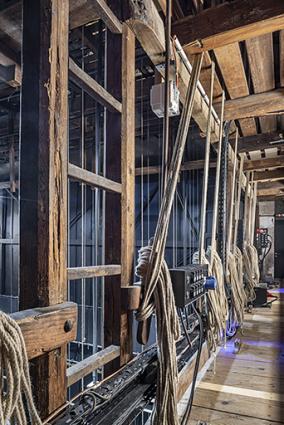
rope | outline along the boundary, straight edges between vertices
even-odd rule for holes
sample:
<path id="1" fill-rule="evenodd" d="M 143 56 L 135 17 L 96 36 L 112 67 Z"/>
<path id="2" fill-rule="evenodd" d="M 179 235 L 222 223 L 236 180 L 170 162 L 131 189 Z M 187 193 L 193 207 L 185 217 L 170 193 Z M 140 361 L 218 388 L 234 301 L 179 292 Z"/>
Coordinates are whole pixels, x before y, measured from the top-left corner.
<path id="1" fill-rule="evenodd" d="M 179 339 L 180 335 L 180 329 L 178 317 L 176 311 L 170 275 L 167 265 L 163 258 L 160 271 L 152 269 L 151 272 L 152 282 L 155 283 L 154 298 L 149 302 L 147 307 L 139 311 L 136 316 L 138 321 L 145 321 L 156 309 L 156 327 L 158 347 L 158 376 L 156 400 L 160 400 L 155 405 L 153 416 L 152 424 L 158 425 L 163 424 L 178 424 L 177 417 L 176 390 L 176 382 L 178 378 L 178 372 L 176 359 L 175 340 Z M 148 246 L 140 249 L 138 264 L 136 268 L 136 273 L 141 279 L 142 288 L 146 283 L 147 273 L 150 267 L 149 263 L 152 247 Z M 170 422 L 167 421 L 172 418 Z"/>
<path id="2" fill-rule="evenodd" d="M 245 272 L 244 275 L 245 289 L 247 296 L 248 301 L 252 301 L 255 300 L 256 296 L 254 288 L 259 282 L 259 276 L 258 261 L 257 252 L 254 246 L 248 244 L 243 251 L 243 259 Z"/>
<path id="3" fill-rule="evenodd" d="M 0 312 L 0 371 L 1 375 L 0 394 L 0 423 L 4 425 L 10 421 L 11 425 L 15 424 L 20 425 L 25 425 L 28 423 L 25 411 L 27 407 L 29 416 L 29 423 L 36 425 L 42 424 L 35 407 L 32 394 L 27 354 L 23 337 L 20 329 L 17 323 L 3 312 Z M 4 384 L 4 377 L 6 373 L 6 387 Z M 22 395 L 24 395 L 26 402 L 25 406 Z"/>
<path id="4" fill-rule="evenodd" d="M 171 161 L 165 193 L 162 202 L 154 238 L 150 241 L 148 246 L 140 249 L 136 274 L 140 277 L 143 290 L 143 298 L 136 315 L 136 320 L 142 322 L 151 317 L 152 313 L 156 310 L 156 321 L 158 356 L 158 367 L 157 392 L 154 409 L 151 416 L 150 423 L 154 425 L 178 425 L 177 404 L 176 398 L 178 375 L 175 342 L 180 336 L 180 330 L 169 271 L 164 259 L 164 255 L 169 222 L 183 154 L 193 107 L 194 96 L 200 72 L 203 54 L 196 55 L 188 88 Z"/>
<path id="5" fill-rule="evenodd" d="M 207 330 L 207 335 L 208 343 L 210 351 L 215 352 L 218 345 L 222 343 L 223 333 L 225 336 L 226 330 L 226 324 L 228 317 L 229 312 L 227 299 L 225 291 L 224 281 L 223 268 L 222 262 L 216 250 L 213 251 L 213 258 L 211 262 L 211 247 L 208 247 L 206 254 L 210 260 L 212 265 L 211 269 L 211 273 L 216 279 L 217 283 L 215 291 L 208 291 L 207 296 L 207 307 L 208 311 Z"/>
<path id="6" fill-rule="evenodd" d="M 236 324 L 241 325 L 243 321 L 244 312 L 244 308 L 246 301 L 246 294 L 243 287 L 242 281 L 239 274 L 236 263 L 235 258 L 232 252 L 229 252 L 227 265 L 230 276 L 231 294 L 231 321 Z M 238 252 L 236 246 L 236 252 Z"/>

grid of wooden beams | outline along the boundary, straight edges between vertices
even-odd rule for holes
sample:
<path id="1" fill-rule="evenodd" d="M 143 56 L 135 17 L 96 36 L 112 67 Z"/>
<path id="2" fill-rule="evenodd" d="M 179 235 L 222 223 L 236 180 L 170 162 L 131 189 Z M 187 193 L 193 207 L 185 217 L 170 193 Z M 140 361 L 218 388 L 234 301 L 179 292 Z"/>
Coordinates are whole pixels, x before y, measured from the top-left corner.
<path id="1" fill-rule="evenodd" d="M 192 55 L 203 51 L 210 50 L 226 45 L 241 41 L 249 38 L 283 29 L 284 17 L 282 4 L 277 0 L 245 0 L 236 0 L 232 2 L 226 2 L 218 6 L 207 9 L 195 17 L 189 16 L 174 23 L 173 27 L 173 31 L 177 36 L 182 44 L 188 46 Z"/>

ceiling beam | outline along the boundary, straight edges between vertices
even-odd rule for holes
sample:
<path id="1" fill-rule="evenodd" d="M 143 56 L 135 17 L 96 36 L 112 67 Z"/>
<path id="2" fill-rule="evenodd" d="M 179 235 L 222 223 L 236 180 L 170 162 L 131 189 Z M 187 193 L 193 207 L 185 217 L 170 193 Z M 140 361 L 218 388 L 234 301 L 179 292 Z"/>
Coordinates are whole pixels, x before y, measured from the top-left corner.
<path id="1" fill-rule="evenodd" d="M 284 199 L 284 194 L 280 196 L 272 195 L 263 195 L 259 196 L 258 194 L 258 202 L 262 202 L 275 201 L 283 201 Z"/>
<path id="2" fill-rule="evenodd" d="M 260 170 L 264 169 L 283 168 L 284 166 L 284 155 L 280 155 L 274 158 L 263 158 L 259 160 L 250 161 L 246 161 L 244 164 L 244 171 Z"/>
<path id="3" fill-rule="evenodd" d="M 129 19 L 126 20 L 127 25 L 131 28 L 147 55 L 155 66 L 162 65 L 165 63 L 165 39 L 164 24 L 153 1 L 151 0 L 143 0 L 143 8 L 140 8 L 140 3 L 129 0 L 129 6 L 130 12 Z M 192 116 L 200 128 L 201 132 L 206 133 L 208 113 L 208 106 L 201 94 L 199 90 L 196 90 L 193 109 Z M 190 77 L 188 69 L 177 54 L 177 63 L 179 74 L 179 83 L 180 99 L 182 103 L 184 102 Z M 211 121 L 211 142 L 218 141 L 219 130 L 219 126 L 213 118 Z M 170 79 L 175 79 L 175 69 L 171 66 L 170 75 Z M 162 66 L 159 71 L 164 78 L 164 70 Z M 171 47 L 171 54 L 173 60 L 175 58 Z"/>
<path id="4" fill-rule="evenodd" d="M 257 189 L 260 190 L 283 189 L 284 189 L 284 182 L 282 181 L 275 181 L 271 182 L 258 182 Z"/>
<path id="5" fill-rule="evenodd" d="M 261 190 L 263 189 L 257 191 L 257 195 L 260 196 L 275 196 L 283 193 L 284 195 L 284 186 L 283 188 L 279 188 L 279 187 L 277 188 L 265 189 Z"/>
<path id="6" fill-rule="evenodd" d="M 271 182 L 275 181 L 284 180 L 284 169 L 282 168 L 280 169 L 273 170 L 267 171 L 263 171 L 255 172 L 254 175 L 254 181 L 263 182 Z"/>
<path id="7" fill-rule="evenodd" d="M 224 121 L 235 119 L 239 119 L 251 117 L 262 116 L 272 114 L 276 114 L 280 111 L 284 111 L 284 88 L 274 90 L 258 94 L 255 94 L 231 100 L 227 100 L 225 103 Z M 221 108 L 221 103 L 216 103 L 214 107 L 217 113 L 220 114 Z"/>
<path id="8" fill-rule="evenodd" d="M 271 132 L 253 135 L 252 136 L 240 137 L 238 140 L 238 153 L 250 152 L 250 151 L 267 149 L 271 148 L 278 147 L 278 144 L 274 144 L 273 142 L 277 142 L 283 140 L 284 144 L 284 132 L 280 131 L 274 131 L 276 132 Z M 230 140 L 233 149 L 235 145 L 235 139 Z M 215 143 L 214 146 L 215 148 Z"/>
<path id="9" fill-rule="evenodd" d="M 226 2 L 218 6 L 207 9 L 200 14 L 194 17 L 188 16 L 174 23 L 172 27 L 172 34 L 176 34 L 182 45 L 186 46 L 189 53 L 194 54 L 237 42 L 260 35 L 273 32 L 282 29 L 284 24 L 284 14 L 282 1 L 276 0 L 234 0 L 236 1 Z"/>

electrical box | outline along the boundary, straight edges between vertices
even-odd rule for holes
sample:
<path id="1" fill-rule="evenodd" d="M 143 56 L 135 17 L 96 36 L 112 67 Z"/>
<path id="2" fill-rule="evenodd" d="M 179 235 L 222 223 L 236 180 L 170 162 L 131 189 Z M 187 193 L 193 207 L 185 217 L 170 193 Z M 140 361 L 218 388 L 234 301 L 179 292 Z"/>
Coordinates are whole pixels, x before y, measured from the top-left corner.
<path id="1" fill-rule="evenodd" d="M 152 86 L 150 93 L 150 100 L 152 109 L 155 114 L 160 118 L 164 117 L 165 94 L 165 83 L 162 83 Z M 169 100 L 169 117 L 179 115 L 179 91 L 173 81 L 170 81 Z"/>
<path id="2" fill-rule="evenodd" d="M 266 248 L 268 245 L 268 228 L 260 228 L 262 229 L 257 229 L 258 245 L 259 248 Z"/>
<path id="3" fill-rule="evenodd" d="M 200 296 L 205 294 L 206 279 L 208 275 L 208 265 L 193 264 L 184 266 L 170 270 L 171 280 L 172 280 L 173 290 L 175 297 L 176 306 L 182 308 L 186 306 L 200 297 Z"/>

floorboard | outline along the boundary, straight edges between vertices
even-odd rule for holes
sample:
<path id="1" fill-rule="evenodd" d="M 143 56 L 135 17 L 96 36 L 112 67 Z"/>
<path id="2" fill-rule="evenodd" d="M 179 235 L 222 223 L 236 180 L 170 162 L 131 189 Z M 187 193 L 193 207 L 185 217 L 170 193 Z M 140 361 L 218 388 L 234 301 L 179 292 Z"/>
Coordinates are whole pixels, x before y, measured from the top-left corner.
<path id="1" fill-rule="evenodd" d="M 209 424 L 228 425 L 269 425 L 284 424 L 284 297 L 283 288 L 272 292 L 279 297 L 270 308 L 255 308 L 252 313 L 245 314 L 243 329 L 238 331 L 237 335 L 229 341 L 221 349 L 216 358 L 215 367 L 213 361 L 201 380 L 197 384 L 192 411 L 188 425 L 196 425 L 199 420 Z M 187 392 L 179 405 L 179 413 L 185 408 L 188 400 L 189 392 Z M 239 353 L 235 352 L 234 342 L 236 338 L 240 338 L 243 342 Z"/>

